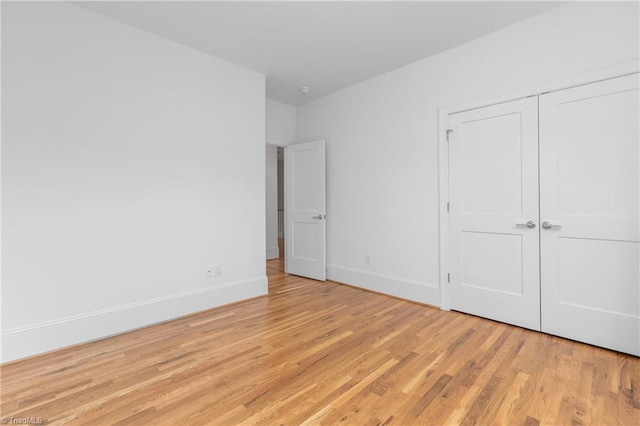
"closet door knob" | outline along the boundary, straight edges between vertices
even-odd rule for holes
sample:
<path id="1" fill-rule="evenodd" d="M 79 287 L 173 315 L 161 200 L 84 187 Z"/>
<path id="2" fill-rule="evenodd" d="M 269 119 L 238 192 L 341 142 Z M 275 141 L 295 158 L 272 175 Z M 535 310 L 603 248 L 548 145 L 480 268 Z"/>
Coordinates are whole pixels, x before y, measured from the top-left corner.
<path id="1" fill-rule="evenodd" d="M 547 230 L 552 229 L 559 229 L 563 226 L 559 224 L 554 225 L 553 223 L 549 221 L 546 221 L 542 223 L 542 227 Z"/>
<path id="2" fill-rule="evenodd" d="M 519 227 L 525 227 L 530 229 L 534 229 L 536 226 L 536 222 L 532 220 L 529 221 L 525 223 L 517 223 L 516 226 Z"/>

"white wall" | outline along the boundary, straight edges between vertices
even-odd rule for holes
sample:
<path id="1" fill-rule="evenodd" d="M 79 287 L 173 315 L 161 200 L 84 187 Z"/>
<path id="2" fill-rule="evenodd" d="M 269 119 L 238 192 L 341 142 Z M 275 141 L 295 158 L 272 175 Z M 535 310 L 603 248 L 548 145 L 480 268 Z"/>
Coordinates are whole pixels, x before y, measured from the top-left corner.
<path id="1" fill-rule="evenodd" d="M 273 259 L 279 257 L 278 240 L 278 174 L 277 146 L 266 145 L 266 177 L 265 181 L 266 185 L 266 259 Z"/>
<path id="2" fill-rule="evenodd" d="M 266 142 L 273 145 L 284 146 L 295 142 L 296 120 L 296 108 L 290 105 L 268 99 L 266 101 Z"/>
<path id="3" fill-rule="evenodd" d="M 268 292 L 264 260 L 265 234 L 264 138 L 265 120 L 264 76 L 65 3 L 3 3 L 2 24 L 2 172 L 3 237 L 2 266 L 2 357 L 5 361 L 150 324 Z M 207 278 L 206 265 L 222 263 L 222 277 Z"/>
<path id="4" fill-rule="evenodd" d="M 438 176 L 438 108 L 525 87 L 558 78 L 638 58 L 638 3 L 577 3 L 566 5 L 448 51 L 361 83 L 299 107 L 296 122 L 298 140 L 326 139 L 327 145 L 327 215 L 328 275 L 331 279 L 430 304 L 439 305 Z M 366 252 L 373 253 L 374 265 L 365 264 Z"/>

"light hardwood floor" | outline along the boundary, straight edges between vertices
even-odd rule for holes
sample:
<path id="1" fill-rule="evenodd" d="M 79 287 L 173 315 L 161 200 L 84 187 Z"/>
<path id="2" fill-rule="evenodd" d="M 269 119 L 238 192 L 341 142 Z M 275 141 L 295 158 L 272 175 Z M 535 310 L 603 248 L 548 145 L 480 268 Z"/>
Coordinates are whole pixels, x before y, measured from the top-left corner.
<path id="1" fill-rule="evenodd" d="M 356 425 L 467 424 L 640 424 L 640 359 L 629 356 L 455 312 L 448 312 L 330 282 L 322 283 L 283 274 L 281 260 L 267 262 L 271 295 L 218 308 L 123 335 L 2 366 L 2 417 L 40 416 L 51 423 L 160 425 L 225 424 L 352 424 Z"/>

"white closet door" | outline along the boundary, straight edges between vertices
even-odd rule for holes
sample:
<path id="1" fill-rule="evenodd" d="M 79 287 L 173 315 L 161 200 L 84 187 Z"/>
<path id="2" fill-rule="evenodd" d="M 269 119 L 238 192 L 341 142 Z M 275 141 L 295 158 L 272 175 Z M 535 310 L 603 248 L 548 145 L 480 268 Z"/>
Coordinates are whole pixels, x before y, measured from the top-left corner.
<path id="1" fill-rule="evenodd" d="M 449 119 L 450 137 L 449 141 L 451 266 L 451 308 L 457 310 L 536 330 L 540 330 L 538 199 L 538 131 L 537 98 L 533 97 L 452 115 Z"/>
<path id="2" fill-rule="evenodd" d="M 541 274 L 542 330 L 549 333 L 640 356 L 640 318 L 639 145 L 639 92 L 638 78 L 637 74 L 547 94 L 540 97 L 540 162 L 541 220 L 548 225 L 541 228 Z"/>

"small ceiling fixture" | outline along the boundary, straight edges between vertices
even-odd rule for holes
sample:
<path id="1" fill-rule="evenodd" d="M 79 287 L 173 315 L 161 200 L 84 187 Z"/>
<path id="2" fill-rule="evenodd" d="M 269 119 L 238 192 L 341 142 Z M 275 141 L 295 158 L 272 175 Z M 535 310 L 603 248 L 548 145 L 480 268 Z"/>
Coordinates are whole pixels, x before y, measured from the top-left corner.
<path id="1" fill-rule="evenodd" d="M 301 88 L 300 86 L 300 91 L 305 94 L 310 92 L 311 90 L 312 89 L 308 86 L 302 86 Z"/>

